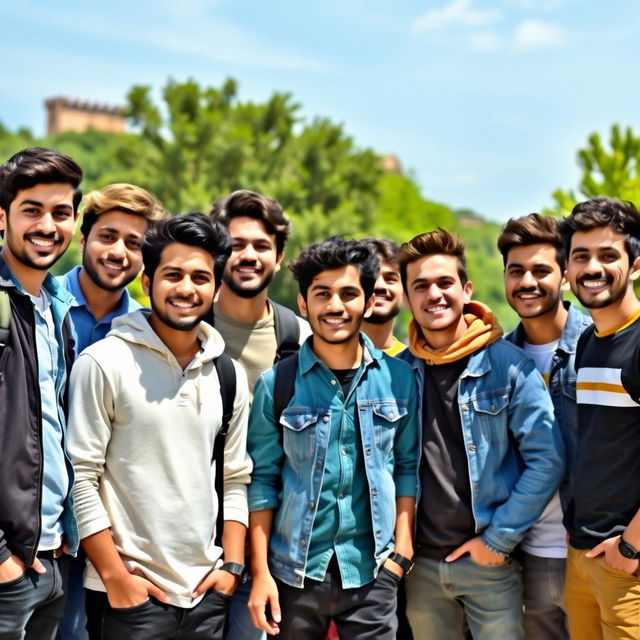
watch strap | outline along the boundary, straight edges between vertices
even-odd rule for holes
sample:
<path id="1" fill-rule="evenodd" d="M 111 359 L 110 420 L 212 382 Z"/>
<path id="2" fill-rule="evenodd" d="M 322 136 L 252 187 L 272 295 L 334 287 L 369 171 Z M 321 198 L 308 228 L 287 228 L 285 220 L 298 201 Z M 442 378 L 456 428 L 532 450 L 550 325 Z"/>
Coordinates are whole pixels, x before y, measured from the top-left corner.
<path id="1" fill-rule="evenodd" d="M 404 570 L 404 574 L 407 575 L 410 573 L 414 566 L 414 561 L 394 551 L 389 554 L 388 559 L 394 562 L 398 565 Z"/>
<path id="2" fill-rule="evenodd" d="M 245 565 L 243 564 L 232 562 L 225 562 L 218 568 L 228 572 L 238 577 L 240 584 L 244 584 L 248 577 L 248 571 Z"/>
<path id="3" fill-rule="evenodd" d="M 636 559 L 640 559 L 640 551 L 639 551 L 625 540 L 621 534 L 618 545 L 618 549 L 621 555 L 626 558 L 634 560 Z"/>

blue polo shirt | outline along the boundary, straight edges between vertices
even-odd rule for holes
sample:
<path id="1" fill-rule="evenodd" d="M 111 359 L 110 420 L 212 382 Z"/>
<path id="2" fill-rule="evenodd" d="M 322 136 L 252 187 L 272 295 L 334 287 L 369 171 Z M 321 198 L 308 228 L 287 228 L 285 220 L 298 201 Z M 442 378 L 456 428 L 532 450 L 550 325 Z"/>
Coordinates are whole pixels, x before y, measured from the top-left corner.
<path id="1" fill-rule="evenodd" d="M 58 280 L 75 298 L 69 311 L 74 333 L 76 355 L 80 354 L 86 347 L 106 337 L 111 328 L 112 321 L 122 315 L 143 308 L 138 302 L 131 298 L 126 289 L 123 290 L 119 305 L 114 311 L 97 321 L 88 305 L 80 287 L 79 278 L 80 266 L 76 266 Z"/>

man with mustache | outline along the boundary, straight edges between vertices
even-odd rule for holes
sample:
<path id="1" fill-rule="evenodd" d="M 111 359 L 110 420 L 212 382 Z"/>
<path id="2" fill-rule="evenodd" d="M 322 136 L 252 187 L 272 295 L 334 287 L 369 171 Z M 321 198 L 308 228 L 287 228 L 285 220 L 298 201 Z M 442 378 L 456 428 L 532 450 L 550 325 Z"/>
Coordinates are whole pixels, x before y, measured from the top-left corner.
<path id="1" fill-rule="evenodd" d="M 564 275 L 565 259 L 563 240 L 559 232 L 557 219 L 533 213 L 526 216 L 510 219 L 503 228 L 497 243 L 504 262 L 504 285 L 507 300 L 522 321 L 506 338 L 523 349 L 534 362 L 547 383 L 569 461 L 573 458 L 578 428 L 575 395 L 575 361 L 576 345 L 581 334 L 591 324 L 591 320 L 568 302 L 563 302 L 563 289 L 568 288 Z M 521 544 L 521 559 L 523 571 L 524 623 L 526 640 L 568 639 L 564 600 L 564 577 L 567 551 L 566 534 L 562 521 L 561 498 L 565 505 L 568 498 L 568 475 L 559 492 L 555 494 L 538 520 L 526 534 Z"/>
<path id="2" fill-rule="evenodd" d="M 129 295 L 125 287 L 137 277 L 142 267 L 142 240 L 148 225 L 167 215 L 153 194 L 135 185 L 119 183 L 109 185 L 98 191 L 92 191 L 85 197 L 80 232 L 80 244 L 83 265 L 74 267 L 59 280 L 74 297 L 70 311 L 75 343 L 76 354 L 107 335 L 115 318 L 141 308 L 140 304 Z M 102 611 L 100 606 L 103 599 L 94 597 L 95 592 L 89 591 L 86 595 L 86 616 L 85 611 L 85 591 L 81 583 L 86 559 L 81 551 L 78 556 L 70 562 L 65 611 L 58 633 L 58 640 L 81 640 L 88 637 L 84 627 L 89 624 L 89 638 L 100 638 Z"/>
<path id="3" fill-rule="evenodd" d="M 399 246 L 394 242 L 387 239 L 370 237 L 360 240 L 373 251 L 380 261 L 380 271 L 374 287 L 374 304 L 371 315 L 363 320 L 363 330 L 369 337 L 377 348 L 384 350 L 388 355 L 395 356 L 407 347 L 392 334 L 395 320 L 400 311 L 403 293 L 399 267 Z"/>
<path id="4" fill-rule="evenodd" d="M 565 593 L 570 636 L 582 640 L 638 639 L 640 634 L 640 304 L 633 287 L 640 274 L 640 216 L 633 203 L 599 197 L 577 204 L 561 226 L 567 257 L 567 276 L 573 292 L 589 311 L 594 323 L 580 338 L 576 354 L 578 421 L 578 440 L 571 471 L 571 498 L 564 517 L 569 537 Z"/>
<path id="5" fill-rule="evenodd" d="M 77 221 L 82 171 L 72 159 L 52 149 L 31 148 L 17 153 L 0 167 L 0 234 L 4 238 L 0 258 L 0 304 L 10 308 L 8 330 L 0 337 L 0 439 L 2 454 L 0 469 L 0 638 L 53 639 L 65 604 L 61 578 L 65 571 L 65 552 L 76 555 L 78 536 L 71 497 L 73 474 L 66 452 L 66 383 L 73 357 L 73 341 L 67 313 L 71 304 L 71 297 L 48 272 L 69 246 Z"/>
<path id="6" fill-rule="evenodd" d="M 333 619 L 342 638 L 357 640 L 396 640 L 396 592 L 401 576 L 411 569 L 413 517 L 415 502 L 417 462 L 416 393 L 412 372 L 406 364 L 379 351 L 360 330 L 363 318 L 372 311 L 374 285 L 379 267 L 377 257 L 362 243 L 333 238 L 306 248 L 290 266 L 300 286 L 298 301 L 302 315 L 308 318 L 313 332 L 298 354 L 284 360 L 263 375 L 257 383 L 251 412 L 248 447 L 255 466 L 249 497 L 253 584 L 249 604 L 254 624 L 267 633 L 288 640 L 323 640 Z M 276 370 L 282 366 L 293 379 L 293 394 L 279 417 L 275 413 L 274 397 L 278 399 Z"/>
<path id="7" fill-rule="evenodd" d="M 229 599 L 243 575 L 244 541 L 247 522 L 246 486 L 250 480 L 251 462 L 246 454 L 247 384 L 243 368 L 233 363 L 237 380 L 234 407 L 225 441 L 223 468 L 215 468 L 214 442 L 222 424 L 222 398 L 215 364 L 225 345 L 216 330 L 202 321 L 211 308 L 231 247 L 226 229 L 199 212 L 165 219 L 146 232 L 142 250 L 144 266 L 142 282 L 151 302 L 151 311 L 141 310 L 117 318 L 108 337 L 88 347 L 76 360 L 71 379 L 69 446 L 77 479 L 74 491 L 81 542 L 89 560 L 84 586 L 104 593 L 105 611 L 102 628 L 104 640 L 157 640 L 221 638 Z M 224 474 L 224 524 L 221 547 L 216 543 L 218 506 L 214 476 Z"/>

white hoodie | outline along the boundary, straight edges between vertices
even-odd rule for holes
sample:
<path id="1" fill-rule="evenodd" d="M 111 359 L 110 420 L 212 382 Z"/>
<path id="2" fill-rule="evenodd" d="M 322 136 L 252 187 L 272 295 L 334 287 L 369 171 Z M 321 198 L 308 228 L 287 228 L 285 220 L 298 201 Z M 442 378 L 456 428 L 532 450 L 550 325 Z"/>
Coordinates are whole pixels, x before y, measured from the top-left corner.
<path id="1" fill-rule="evenodd" d="M 201 349 L 184 371 L 150 325 L 143 310 L 116 318 L 109 336 L 85 349 L 76 361 L 70 377 L 70 408 L 68 443 L 76 478 L 73 494 L 81 539 L 110 527 L 117 550 L 129 570 L 148 579 L 167 593 L 173 605 L 189 609 L 200 600 L 190 598 L 194 589 L 221 558 L 222 549 L 214 544 L 218 500 L 214 489 L 215 467 L 212 458 L 215 437 L 221 425 L 222 405 L 214 358 L 221 354 L 225 346 L 218 332 L 203 321 L 199 335 Z M 245 371 L 235 362 L 237 380 L 235 402 L 224 451 L 224 519 L 248 523 L 246 492 L 252 466 L 246 448 L 248 406 L 248 390 Z M 96 571 L 89 563 L 84 585 L 92 590 L 106 591 Z"/>

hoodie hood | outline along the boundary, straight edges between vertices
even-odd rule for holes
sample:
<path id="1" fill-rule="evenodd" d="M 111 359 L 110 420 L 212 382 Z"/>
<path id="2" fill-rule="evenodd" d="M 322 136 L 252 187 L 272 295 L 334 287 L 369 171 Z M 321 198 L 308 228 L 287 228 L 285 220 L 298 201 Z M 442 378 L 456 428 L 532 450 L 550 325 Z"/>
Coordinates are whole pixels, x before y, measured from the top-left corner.
<path id="1" fill-rule="evenodd" d="M 165 355 L 169 355 L 175 359 L 171 351 L 155 332 L 148 321 L 151 313 L 148 309 L 141 309 L 131 313 L 125 314 L 115 319 L 112 324 L 112 328 L 108 335 L 117 337 L 127 342 L 140 345 Z M 211 326 L 204 321 L 200 323 L 198 336 L 201 346 L 200 352 L 194 357 L 194 361 L 188 368 L 192 367 L 195 362 L 201 364 L 217 357 L 224 351 L 224 341 L 218 332 Z"/>
<path id="2" fill-rule="evenodd" d="M 443 350 L 434 351 L 426 344 L 421 328 L 414 318 L 411 322 L 409 328 L 409 350 L 415 356 L 426 361 L 427 365 L 438 365 L 453 362 L 469 355 L 493 342 L 502 336 L 503 332 L 496 317 L 489 307 L 480 302 L 470 301 L 464 308 L 464 313 L 463 317 L 467 325 L 467 330 L 463 336 Z"/>

